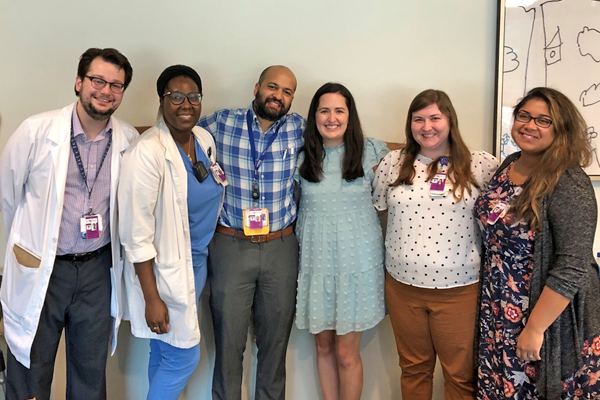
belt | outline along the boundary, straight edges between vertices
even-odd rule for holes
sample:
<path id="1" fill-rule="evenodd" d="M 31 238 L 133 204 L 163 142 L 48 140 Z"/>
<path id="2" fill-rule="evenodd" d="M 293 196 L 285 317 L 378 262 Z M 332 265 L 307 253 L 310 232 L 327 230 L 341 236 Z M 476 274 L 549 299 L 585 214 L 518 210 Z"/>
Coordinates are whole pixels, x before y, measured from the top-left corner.
<path id="1" fill-rule="evenodd" d="M 82 253 L 71 254 L 57 255 L 56 258 L 58 260 L 63 260 L 73 262 L 85 262 L 103 253 L 111 248 L 111 242 L 98 249 L 90 252 Z"/>
<path id="2" fill-rule="evenodd" d="M 245 235 L 242 230 L 237 230 L 233 228 L 225 227 L 221 225 L 217 225 L 216 232 L 232 237 L 237 237 L 237 238 L 251 241 L 253 243 L 263 243 L 267 242 L 287 236 L 293 233 L 293 227 L 289 226 L 282 230 L 262 235 Z"/>

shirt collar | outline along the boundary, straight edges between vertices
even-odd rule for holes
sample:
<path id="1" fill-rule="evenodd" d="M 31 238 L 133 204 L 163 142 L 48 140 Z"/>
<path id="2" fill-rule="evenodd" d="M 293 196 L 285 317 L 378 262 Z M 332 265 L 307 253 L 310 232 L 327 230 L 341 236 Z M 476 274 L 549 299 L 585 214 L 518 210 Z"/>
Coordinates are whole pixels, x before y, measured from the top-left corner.
<path id="1" fill-rule="evenodd" d="M 80 135 L 85 135 L 82 125 L 77 113 L 77 105 L 80 103 L 76 103 L 73 109 L 72 118 L 72 126 L 74 138 Z M 110 117 L 108 121 L 107 125 L 100 133 L 95 140 L 102 140 L 106 136 L 112 134 L 112 117 Z"/>

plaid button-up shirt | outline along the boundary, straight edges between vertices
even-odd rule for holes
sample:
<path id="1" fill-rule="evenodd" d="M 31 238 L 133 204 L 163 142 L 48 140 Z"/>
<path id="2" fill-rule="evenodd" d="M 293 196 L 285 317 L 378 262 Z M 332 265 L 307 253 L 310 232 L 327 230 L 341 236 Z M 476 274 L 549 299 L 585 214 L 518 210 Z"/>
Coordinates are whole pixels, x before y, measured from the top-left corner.
<path id="1" fill-rule="evenodd" d="M 198 125 L 210 132 L 215 139 L 217 150 L 217 161 L 223 169 L 229 184 L 226 188 L 225 200 L 219 220 L 219 224 L 239 230 L 243 229 L 243 210 L 250 208 L 265 208 L 269 210 L 270 231 L 274 232 L 285 228 L 295 220 L 297 212 L 293 189 L 297 155 L 303 143 L 304 118 L 295 113 L 287 114 L 277 121 L 263 134 L 253 109 L 244 108 L 235 110 L 223 109 L 200 119 Z M 246 116 L 249 111 L 252 116 L 253 129 L 257 160 L 264 150 L 271 136 L 278 131 L 278 136 L 266 152 L 256 176 L 260 192 L 259 200 L 252 199 L 252 185 L 255 175 L 254 161 L 251 153 L 250 138 L 247 127 Z"/>

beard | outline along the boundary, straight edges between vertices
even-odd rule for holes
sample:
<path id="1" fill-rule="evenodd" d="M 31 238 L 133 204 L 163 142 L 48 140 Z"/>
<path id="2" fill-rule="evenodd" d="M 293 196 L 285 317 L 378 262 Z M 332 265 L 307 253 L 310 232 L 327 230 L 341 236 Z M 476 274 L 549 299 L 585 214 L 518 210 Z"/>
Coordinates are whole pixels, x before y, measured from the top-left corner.
<path id="1" fill-rule="evenodd" d="M 102 121 L 108 119 L 116 110 L 115 108 L 111 108 L 107 110 L 103 111 L 98 110 L 91 102 L 91 98 L 85 100 L 80 94 L 80 101 L 83 108 L 90 118 L 97 121 Z"/>
<path id="2" fill-rule="evenodd" d="M 285 115 L 286 115 L 289 110 L 289 106 L 286 108 L 283 102 L 279 101 L 275 97 L 271 97 L 264 99 L 259 90 L 255 97 L 254 106 L 254 110 L 258 117 L 269 121 L 274 122 L 278 120 Z M 269 102 L 277 102 L 280 106 L 280 111 L 275 111 L 270 109 L 265 105 Z"/>

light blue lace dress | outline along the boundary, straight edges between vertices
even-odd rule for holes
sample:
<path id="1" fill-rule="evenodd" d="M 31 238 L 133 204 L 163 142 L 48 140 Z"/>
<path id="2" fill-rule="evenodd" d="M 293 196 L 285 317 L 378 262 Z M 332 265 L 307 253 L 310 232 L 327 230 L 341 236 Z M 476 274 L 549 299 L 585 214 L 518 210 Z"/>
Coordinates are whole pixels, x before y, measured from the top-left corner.
<path id="1" fill-rule="evenodd" d="M 302 190 L 296 232 L 300 245 L 300 261 L 296 313 L 296 326 L 300 329 L 308 329 L 312 335 L 325 330 L 335 330 L 339 336 L 354 331 L 364 331 L 378 324 L 385 315 L 384 290 L 384 252 L 382 231 L 371 197 L 371 183 L 374 177 L 373 168 L 389 150 L 383 142 L 369 138 L 365 140 L 363 163 L 365 176 L 348 182 L 342 178 L 341 169 L 344 147 L 325 148 L 324 179 L 317 183 L 306 182 L 296 170 L 296 179 Z M 298 159 L 298 167 L 303 161 L 303 152 Z"/>

